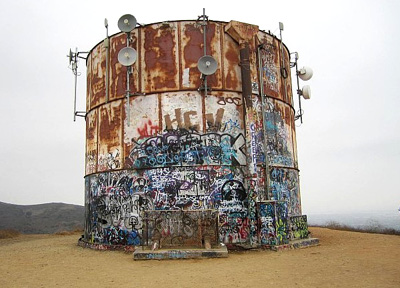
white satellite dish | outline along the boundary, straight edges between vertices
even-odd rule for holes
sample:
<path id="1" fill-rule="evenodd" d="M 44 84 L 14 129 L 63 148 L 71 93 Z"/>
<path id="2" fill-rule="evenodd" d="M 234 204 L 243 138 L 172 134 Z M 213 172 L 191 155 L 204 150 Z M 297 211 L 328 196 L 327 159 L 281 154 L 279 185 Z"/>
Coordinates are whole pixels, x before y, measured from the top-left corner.
<path id="1" fill-rule="evenodd" d="M 123 32 L 131 32 L 136 26 L 136 22 L 137 24 L 136 18 L 132 15 L 128 14 L 124 14 L 126 15 L 121 16 L 119 20 L 118 21 L 118 25 L 119 29 Z"/>
<path id="2" fill-rule="evenodd" d="M 118 62 L 124 66 L 130 66 L 135 62 L 137 58 L 137 54 L 136 50 L 130 47 L 125 47 L 120 50 L 118 54 Z"/>
<path id="3" fill-rule="evenodd" d="M 304 81 L 306 81 L 312 78 L 313 74 L 313 70 L 309 67 L 305 66 L 298 71 L 299 78 L 303 80 Z"/>
<path id="4" fill-rule="evenodd" d="M 215 73 L 218 67 L 217 61 L 211 56 L 207 55 L 203 56 L 198 60 L 198 65 L 197 65 L 200 72 L 204 75 L 211 75 Z"/>
<path id="5" fill-rule="evenodd" d="M 304 87 L 303 85 L 302 92 L 303 93 L 301 93 L 304 99 L 308 100 L 309 98 L 310 100 L 311 94 L 311 90 L 309 85 L 305 85 Z"/>

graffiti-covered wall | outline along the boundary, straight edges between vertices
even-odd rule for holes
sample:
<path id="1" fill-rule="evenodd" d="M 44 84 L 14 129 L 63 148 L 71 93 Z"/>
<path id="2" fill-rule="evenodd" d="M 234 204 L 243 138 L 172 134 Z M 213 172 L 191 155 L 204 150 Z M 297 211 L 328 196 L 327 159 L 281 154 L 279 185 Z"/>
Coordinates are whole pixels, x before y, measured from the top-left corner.
<path id="1" fill-rule="evenodd" d="M 149 235 L 168 233 L 164 235 L 179 235 L 180 243 L 189 243 L 191 235 L 201 235 L 205 224 L 196 228 L 194 219 L 210 219 L 197 211 L 209 211 L 216 216 L 216 241 L 234 245 L 284 245 L 289 239 L 304 237 L 304 218 L 300 218 L 301 208 L 291 81 L 290 73 L 283 75 L 281 69 L 290 71 L 290 61 L 288 49 L 274 36 L 258 30 L 257 26 L 237 22 L 231 23 L 208 21 L 206 32 L 206 46 L 208 53 L 216 59 L 218 67 L 215 73 L 206 77 L 210 91 L 201 90 L 203 79 L 197 67 L 197 61 L 203 54 L 203 26 L 196 21 L 175 21 L 136 27 L 130 34 L 129 46 L 137 50 L 137 61 L 132 65 L 131 74 L 117 60 L 120 49 L 126 46 L 126 33 L 111 35 L 109 49 L 101 42 L 91 50 L 87 60 L 87 114 L 86 119 L 85 242 L 113 245 L 140 245 L 153 241 Z M 240 37 L 245 39 L 249 55 L 248 81 L 243 79 L 242 48 Z M 192 216 L 171 213 L 161 214 L 155 211 L 193 211 Z M 252 95 L 243 95 L 245 81 L 249 82 Z M 127 76 L 131 94 L 126 98 Z M 105 64 L 109 52 L 109 65 Z M 110 75 L 107 82 L 104 75 Z"/>

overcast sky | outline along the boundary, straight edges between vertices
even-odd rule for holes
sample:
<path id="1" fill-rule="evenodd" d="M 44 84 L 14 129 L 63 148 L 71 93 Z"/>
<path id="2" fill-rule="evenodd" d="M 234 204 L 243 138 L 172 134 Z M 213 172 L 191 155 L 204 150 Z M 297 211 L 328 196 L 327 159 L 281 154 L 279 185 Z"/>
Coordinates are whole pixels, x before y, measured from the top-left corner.
<path id="1" fill-rule="evenodd" d="M 397 210 L 400 204 L 400 37 L 400 1 L 393 0 L 367 1 L 255 1 L 251 0 L 231 2 L 221 1 L 132 1 L 42 1 L 0 0 L 0 21 L 1 27 L 0 98 L 1 141 L 0 152 L 0 201 L 17 204 L 35 204 L 51 202 L 61 202 L 84 205 L 84 169 L 85 123 L 82 117 L 73 122 L 74 79 L 66 56 L 70 48 L 87 52 L 105 37 L 104 18 L 109 20 L 109 35 L 119 32 L 117 21 L 124 14 L 133 14 L 139 23 L 146 24 L 168 20 L 196 20 L 204 7 L 210 20 L 230 21 L 235 20 L 257 25 L 263 30 L 269 30 L 279 36 L 278 23 L 284 22 L 283 40 L 291 52 L 298 51 L 300 58 L 298 64 L 313 67 L 314 77 L 306 83 L 312 87 L 311 100 L 301 102 L 304 113 L 302 126 L 297 127 L 298 152 L 303 214 L 362 211 Z M 85 63 L 81 60 L 79 70 L 82 74 L 78 80 L 78 110 L 85 110 Z"/>

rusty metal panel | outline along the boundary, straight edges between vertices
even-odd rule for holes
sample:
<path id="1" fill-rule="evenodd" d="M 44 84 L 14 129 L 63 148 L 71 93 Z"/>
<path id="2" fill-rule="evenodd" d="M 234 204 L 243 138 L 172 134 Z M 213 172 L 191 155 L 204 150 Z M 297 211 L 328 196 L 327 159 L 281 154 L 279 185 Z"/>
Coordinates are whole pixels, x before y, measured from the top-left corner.
<path id="1" fill-rule="evenodd" d="M 241 84 L 241 73 L 239 63 L 240 63 L 239 46 L 233 39 L 233 38 L 226 33 L 224 33 L 223 44 L 223 54 L 224 52 L 223 63 L 224 89 L 229 90 L 238 91 L 242 91 Z"/>
<path id="2" fill-rule="evenodd" d="M 268 41 L 263 44 L 262 49 L 260 49 L 261 66 L 263 81 L 263 91 L 265 95 L 275 98 L 283 100 L 281 88 L 280 64 L 279 55 L 279 48 L 278 41 L 273 38 L 267 38 Z"/>
<path id="3" fill-rule="evenodd" d="M 126 105 L 124 101 L 123 113 L 124 117 L 124 138 L 123 142 L 125 159 L 124 163 L 124 167 L 129 168 L 134 166 L 134 160 L 130 153 L 134 153 L 133 149 L 139 144 L 149 137 L 156 136 L 161 130 L 159 119 L 159 94 L 151 94 L 144 96 L 130 97 L 130 126 L 127 125 L 127 121 L 125 105 Z"/>
<path id="4" fill-rule="evenodd" d="M 105 93 L 106 61 L 106 52 L 103 41 L 93 49 L 91 53 L 91 58 L 92 56 L 91 63 L 91 87 L 92 93 L 90 99 L 90 107 L 92 108 L 99 105 L 99 104 L 104 103 L 105 99 Z"/>
<path id="5" fill-rule="evenodd" d="M 110 65 L 109 69 L 110 73 L 109 94 L 110 92 L 109 99 L 111 100 L 124 97 L 126 94 L 126 75 L 127 67 L 125 67 L 118 62 L 118 54 L 120 50 L 126 46 L 126 33 L 121 33 L 115 35 L 110 38 Z M 130 42 L 129 46 L 137 51 L 137 61 L 132 65 L 131 74 L 129 81 L 131 93 L 140 92 L 140 88 L 139 86 L 141 73 L 139 73 L 140 54 L 138 41 L 138 30 L 136 29 L 130 33 Z"/>
<path id="6" fill-rule="evenodd" d="M 287 76 L 286 81 L 282 81 L 283 83 L 281 84 L 285 85 L 286 83 L 286 92 L 284 93 L 284 97 L 285 97 L 284 101 L 290 105 L 293 106 L 293 102 L 292 85 L 291 71 L 290 64 L 290 58 L 289 51 L 285 48 L 287 47 L 283 46 L 285 68 L 287 72 Z"/>
<path id="7" fill-rule="evenodd" d="M 179 89 L 179 56 L 177 23 L 172 22 L 164 25 L 163 23 L 149 25 L 141 28 L 141 48 L 143 52 L 139 60 L 141 63 L 142 82 L 141 86 L 144 93 L 161 92 L 177 90 Z"/>
<path id="8" fill-rule="evenodd" d="M 97 128 L 98 124 L 98 113 L 96 109 L 88 113 L 86 120 L 86 148 L 85 171 L 86 175 L 97 172 L 97 160 L 98 132 Z"/>
<path id="9" fill-rule="evenodd" d="M 162 105 L 161 109 L 163 125 L 163 130 L 177 130 L 184 129 L 190 131 L 203 131 L 203 121 L 202 96 L 197 92 L 185 92 L 181 92 L 171 93 L 165 93 L 161 95 L 161 101 Z"/>
<path id="10" fill-rule="evenodd" d="M 215 92 L 211 95 L 207 95 L 205 103 L 206 133 L 207 132 L 227 133 L 233 137 L 237 137 L 241 134 L 244 135 L 243 103 L 242 95 L 238 93 L 232 92 Z"/>
<path id="11" fill-rule="evenodd" d="M 99 122 L 98 139 L 99 143 L 98 148 L 98 170 L 99 172 L 108 170 L 121 168 L 122 150 L 122 115 L 121 110 L 122 100 L 118 100 L 102 105 L 99 109 Z"/>
<path id="12" fill-rule="evenodd" d="M 201 84 L 200 73 L 197 67 L 198 60 L 204 55 L 204 38 L 203 27 L 200 22 L 180 22 L 180 35 L 182 55 L 181 66 L 182 75 L 180 84 L 182 89 L 195 89 L 199 88 Z M 213 56 L 216 60 L 218 64 L 218 69 L 214 74 L 207 77 L 208 86 L 214 89 L 222 89 L 222 76 L 221 41 L 221 29 L 222 31 L 221 24 L 209 22 L 206 29 L 206 44 L 207 55 Z"/>

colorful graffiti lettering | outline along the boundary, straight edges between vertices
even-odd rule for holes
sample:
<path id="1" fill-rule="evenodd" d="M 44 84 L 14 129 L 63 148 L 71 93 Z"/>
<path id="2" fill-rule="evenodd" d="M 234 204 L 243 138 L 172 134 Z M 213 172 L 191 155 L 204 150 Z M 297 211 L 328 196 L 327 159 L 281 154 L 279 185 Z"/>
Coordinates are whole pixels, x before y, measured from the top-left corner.
<path id="1" fill-rule="evenodd" d="M 165 166 L 198 165 L 245 165 L 245 141 L 242 134 L 233 139 L 229 134 L 208 133 L 202 134 L 184 131 L 175 131 L 173 132 L 167 132 L 162 135 L 145 139 L 134 147 L 125 162 L 128 166 L 136 168 L 147 168 Z"/>
<path id="2" fill-rule="evenodd" d="M 288 202 L 289 215 L 301 215 L 300 195 L 298 187 L 299 187 L 298 179 L 298 171 L 294 169 L 286 168 L 270 168 L 269 176 L 270 175 L 269 199 L 274 200 L 284 200 Z"/>
<path id="3" fill-rule="evenodd" d="M 290 240 L 304 239 L 308 238 L 309 234 L 307 220 L 307 215 L 299 215 L 301 216 L 296 216 L 290 217 L 290 227 L 289 231 L 290 236 Z"/>

